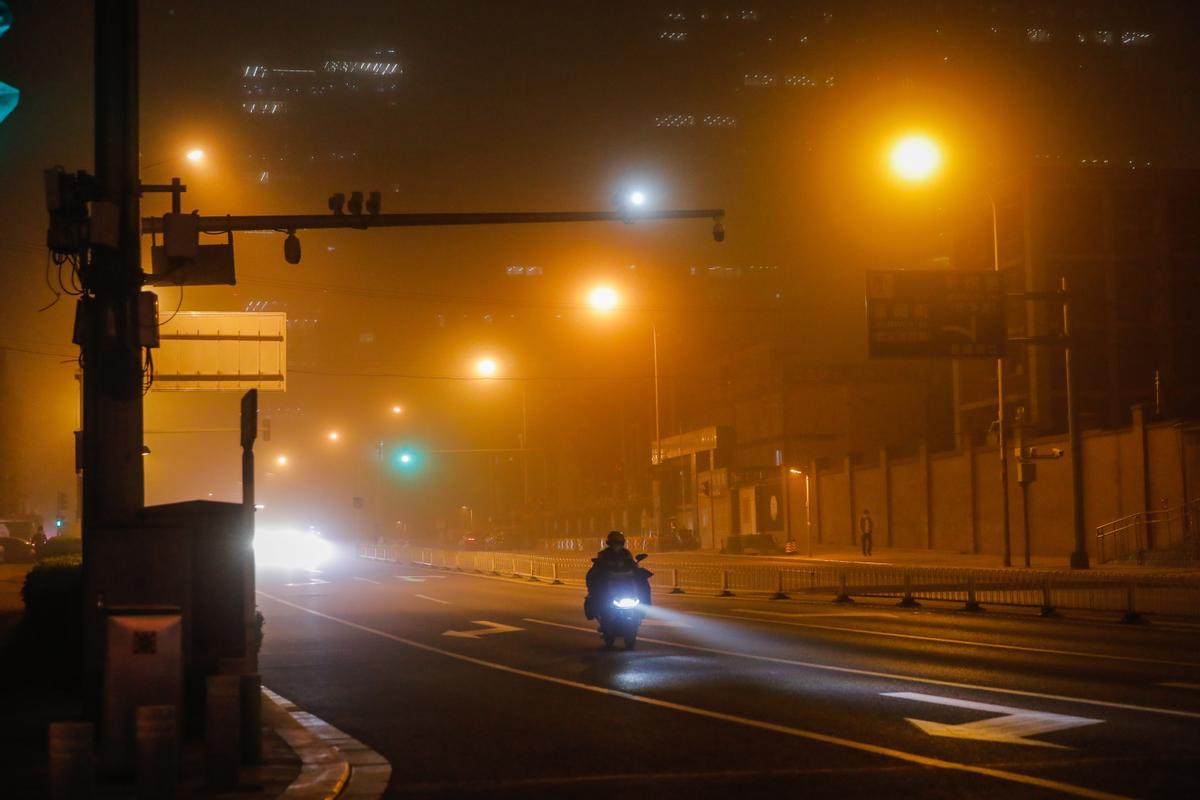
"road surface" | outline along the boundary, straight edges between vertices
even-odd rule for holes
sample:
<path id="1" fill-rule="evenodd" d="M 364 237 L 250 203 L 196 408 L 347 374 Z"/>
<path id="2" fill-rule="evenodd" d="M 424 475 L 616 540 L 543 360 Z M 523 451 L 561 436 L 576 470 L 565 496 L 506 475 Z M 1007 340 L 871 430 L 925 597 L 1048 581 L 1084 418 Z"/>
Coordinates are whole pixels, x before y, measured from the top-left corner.
<path id="1" fill-rule="evenodd" d="M 316 571 L 259 571 L 259 604 L 268 621 L 260 665 L 264 684 L 376 750 L 393 765 L 389 797 L 652 797 L 656 798 L 809 797 L 1186 797 L 1200 793 L 1200 625 L 1147 625 L 871 605 L 657 594 L 636 651 L 606 650 L 581 612 L 581 588 L 346 558 Z"/>

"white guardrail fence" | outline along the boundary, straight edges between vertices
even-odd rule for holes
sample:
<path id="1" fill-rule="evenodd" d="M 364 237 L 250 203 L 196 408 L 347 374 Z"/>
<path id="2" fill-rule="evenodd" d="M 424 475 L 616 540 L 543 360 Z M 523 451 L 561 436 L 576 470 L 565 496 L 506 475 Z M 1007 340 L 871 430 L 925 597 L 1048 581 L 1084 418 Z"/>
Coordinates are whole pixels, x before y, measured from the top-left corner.
<path id="1" fill-rule="evenodd" d="M 689 563 L 686 554 L 658 554 L 645 563 L 654 574 L 651 583 L 653 590 L 674 593 L 696 592 L 719 596 L 764 595 L 783 600 L 794 595 L 829 596 L 836 602 L 851 602 L 854 597 L 898 598 L 901 605 L 918 605 L 920 600 L 962 602 L 967 610 L 978 610 L 987 605 L 1038 607 L 1045 616 L 1055 615 L 1060 609 L 1119 612 L 1126 621 L 1138 621 L 1142 614 L 1200 616 L 1200 578 L 1193 575 L 1115 573 L 1035 570 L 828 564 L 797 562 L 794 566 L 775 563 Z M 457 551 L 431 548 L 364 545 L 358 548 L 360 558 L 517 577 L 547 582 L 583 585 L 591 558 L 497 552 Z"/>

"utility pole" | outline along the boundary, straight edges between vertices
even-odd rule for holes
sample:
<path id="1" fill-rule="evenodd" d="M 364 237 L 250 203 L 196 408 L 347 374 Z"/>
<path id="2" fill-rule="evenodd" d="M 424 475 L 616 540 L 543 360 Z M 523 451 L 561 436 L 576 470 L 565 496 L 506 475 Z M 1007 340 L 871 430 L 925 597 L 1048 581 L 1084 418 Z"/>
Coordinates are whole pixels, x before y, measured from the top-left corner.
<path id="1" fill-rule="evenodd" d="M 1060 286 L 1062 297 L 1062 319 L 1064 346 L 1064 360 L 1068 430 L 1068 447 L 1071 463 L 1071 470 L 1074 548 L 1070 558 L 1070 566 L 1074 569 L 1086 569 L 1090 567 L 1084 519 L 1083 464 L 1083 455 L 1080 437 L 1074 382 L 1070 317 L 1070 304 L 1067 279 L 1062 277 Z"/>
<path id="2" fill-rule="evenodd" d="M 103 665 L 98 588 L 119 565 L 103 558 L 99 538 L 113 528 L 132 525 L 144 502 L 144 467 L 142 459 L 142 374 L 138 300 L 142 285 L 140 262 L 140 216 L 138 186 L 138 0 L 97 0 L 95 6 L 94 57 L 94 144 L 97 199 L 106 201 L 116 208 L 116 247 L 98 245 L 80 255 L 80 278 L 86 294 L 79 302 L 78 314 L 82 369 L 82 527 L 85 639 L 85 697 L 94 717 L 98 711 Z"/>

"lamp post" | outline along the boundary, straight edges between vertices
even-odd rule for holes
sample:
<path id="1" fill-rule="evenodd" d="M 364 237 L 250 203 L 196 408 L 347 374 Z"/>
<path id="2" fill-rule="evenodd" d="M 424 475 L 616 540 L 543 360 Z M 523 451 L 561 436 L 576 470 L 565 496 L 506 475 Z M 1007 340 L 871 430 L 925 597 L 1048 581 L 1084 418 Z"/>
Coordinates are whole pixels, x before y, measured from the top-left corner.
<path id="1" fill-rule="evenodd" d="M 942 160 L 941 148 L 932 138 L 922 134 L 909 134 L 894 143 L 888 154 L 889 165 L 894 175 L 906 183 L 925 183 L 933 179 L 941 169 Z M 1003 546 L 1003 563 L 1006 568 L 1012 566 L 1009 496 L 1009 478 L 1006 427 L 1005 420 L 1004 360 L 1001 356 L 996 359 L 997 409 L 997 435 L 1000 465 Z M 997 204 L 989 192 L 992 227 L 992 256 L 993 268 L 996 273 L 1001 273 L 999 253 L 998 220 Z"/>

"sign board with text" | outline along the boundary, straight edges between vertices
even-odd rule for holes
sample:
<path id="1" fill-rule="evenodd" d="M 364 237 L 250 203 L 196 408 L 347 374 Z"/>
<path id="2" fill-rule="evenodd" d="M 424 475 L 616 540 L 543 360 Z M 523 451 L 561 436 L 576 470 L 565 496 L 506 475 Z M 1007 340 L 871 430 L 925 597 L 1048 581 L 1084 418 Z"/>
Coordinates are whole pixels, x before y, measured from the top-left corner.
<path id="1" fill-rule="evenodd" d="M 869 358 L 997 358 L 1004 355 L 1007 336 L 1004 290 L 1000 275 L 994 272 L 934 271 L 868 271 L 866 301 Z"/>

